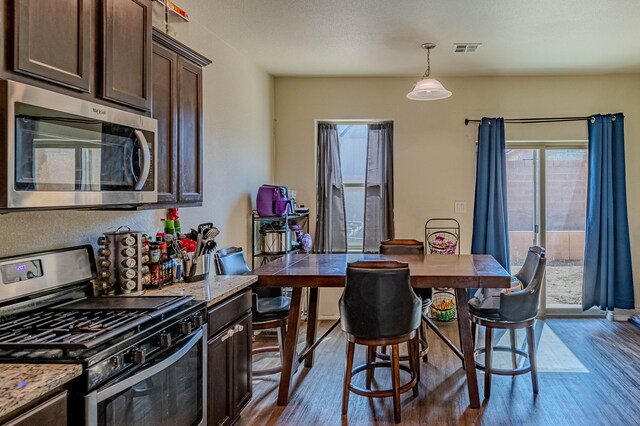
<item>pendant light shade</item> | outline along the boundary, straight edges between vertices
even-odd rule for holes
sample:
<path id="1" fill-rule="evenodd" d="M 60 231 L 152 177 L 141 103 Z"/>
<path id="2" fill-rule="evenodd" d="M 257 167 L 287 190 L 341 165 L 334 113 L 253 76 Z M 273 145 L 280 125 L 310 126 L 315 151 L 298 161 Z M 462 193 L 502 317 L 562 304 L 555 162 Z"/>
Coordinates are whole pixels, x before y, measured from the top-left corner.
<path id="1" fill-rule="evenodd" d="M 419 82 L 417 82 L 413 90 L 405 96 L 411 100 L 435 100 L 447 98 L 451 96 L 452 92 L 448 90 L 437 80 L 431 77 L 430 62 L 430 50 L 435 47 L 435 44 L 429 43 L 423 43 L 422 48 L 427 49 L 427 69 Z"/>

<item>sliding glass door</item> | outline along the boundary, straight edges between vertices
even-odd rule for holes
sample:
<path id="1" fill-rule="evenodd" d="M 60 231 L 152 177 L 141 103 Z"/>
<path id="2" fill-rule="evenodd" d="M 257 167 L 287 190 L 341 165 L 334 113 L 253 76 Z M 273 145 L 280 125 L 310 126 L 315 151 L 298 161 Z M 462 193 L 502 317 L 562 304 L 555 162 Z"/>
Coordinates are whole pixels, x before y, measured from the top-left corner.
<path id="1" fill-rule="evenodd" d="M 586 141 L 556 142 L 508 142 L 506 152 L 509 213 L 509 231 L 511 250 L 511 272 L 516 273 L 522 265 L 529 246 L 535 244 L 545 247 L 547 256 L 547 270 L 541 298 L 541 312 L 557 314 L 573 314 L 581 312 L 583 261 L 586 219 L 587 175 L 587 152 Z"/>

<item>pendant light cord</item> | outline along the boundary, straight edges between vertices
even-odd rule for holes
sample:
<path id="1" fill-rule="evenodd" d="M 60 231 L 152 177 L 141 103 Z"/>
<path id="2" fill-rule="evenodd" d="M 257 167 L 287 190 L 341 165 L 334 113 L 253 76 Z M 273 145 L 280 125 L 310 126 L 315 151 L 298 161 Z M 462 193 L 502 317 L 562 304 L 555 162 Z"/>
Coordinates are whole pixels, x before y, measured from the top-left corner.
<path id="1" fill-rule="evenodd" d="M 428 47 L 427 50 L 427 68 L 421 79 L 431 78 L 430 77 L 431 70 L 430 67 L 430 51 L 432 47 Z"/>

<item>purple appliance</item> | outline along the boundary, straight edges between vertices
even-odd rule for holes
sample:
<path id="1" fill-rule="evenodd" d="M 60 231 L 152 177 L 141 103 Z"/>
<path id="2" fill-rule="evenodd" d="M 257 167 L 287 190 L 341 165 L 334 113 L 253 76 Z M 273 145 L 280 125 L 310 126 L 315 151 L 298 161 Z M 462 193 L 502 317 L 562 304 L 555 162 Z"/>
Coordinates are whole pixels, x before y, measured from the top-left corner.
<path id="1" fill-rule="evenodd" d="M 257 196 L 256 205 L 258 215 L 262 217 L 278 216 L 282 216 L 286 214 L 290 205 L 287 195 L 287 188 L 283 186 L 280 186 L 265 184 L 259 188 Z"/>

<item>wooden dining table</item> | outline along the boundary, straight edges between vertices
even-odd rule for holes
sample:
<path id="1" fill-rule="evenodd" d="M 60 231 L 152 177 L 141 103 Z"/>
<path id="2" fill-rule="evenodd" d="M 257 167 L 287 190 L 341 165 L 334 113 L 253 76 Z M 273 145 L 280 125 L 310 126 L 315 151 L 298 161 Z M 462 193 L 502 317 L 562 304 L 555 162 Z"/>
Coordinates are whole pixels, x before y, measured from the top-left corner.
<path id="1" fill-rule="evenodd" d="M 409 267 L 412 286 L 416 288 L 450 288 L 455 291 L 458 314 L 458 323 L 461 345 L 460 354 L 466 374 L 468 391 L 471 408 L 480 408 L 480 403 L 474 356 L 474 339 L 472 335 L 470 316 L 468 308 L 468 289 L 479 288 L 507 288 L 510 284 L 510 275 L 491 255 L 387 255 L 354 253 L 342 254 L 289 254 L 254 269 L 251 274 L 258 276 L 257 287 L 292 287 L 291 305 L 284 345 L 284 352 L 277 403 L 280 407 L 289 403 L 291 379 L 301 362 L 310 369 L 313 365 L 313 353 L 319 343 L 316 339 L 318 316 L 318 288 L 344 287 L 348 263 L 363 260 L 394 260 L 407 263 Z M 306 347 L 299 353 L 297 349 L 303 287 L 309 289 L 309 298 L 306 341 Z"/>

